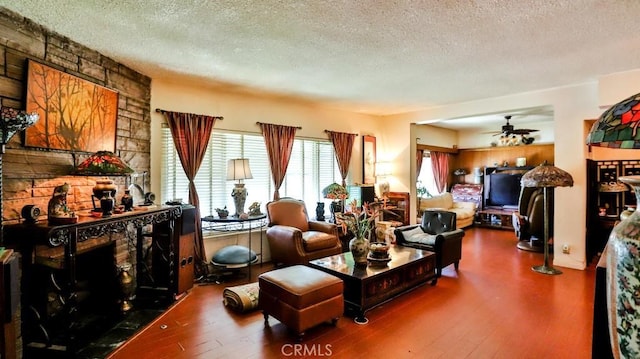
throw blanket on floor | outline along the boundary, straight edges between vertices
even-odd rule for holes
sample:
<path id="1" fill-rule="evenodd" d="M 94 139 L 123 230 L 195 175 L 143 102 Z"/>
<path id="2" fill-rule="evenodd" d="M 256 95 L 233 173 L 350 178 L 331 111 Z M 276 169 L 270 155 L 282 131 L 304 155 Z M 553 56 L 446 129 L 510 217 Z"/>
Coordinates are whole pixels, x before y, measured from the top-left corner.
<path id="1" fill-rule="evenodd" d="M 225 306 L 235 311 L 242 313 L 256 309 L 258 305 L 259 290 L 259 286 L 257 282 L 249 284 L 225 288 L 223 291 L 223 302 Z"/>

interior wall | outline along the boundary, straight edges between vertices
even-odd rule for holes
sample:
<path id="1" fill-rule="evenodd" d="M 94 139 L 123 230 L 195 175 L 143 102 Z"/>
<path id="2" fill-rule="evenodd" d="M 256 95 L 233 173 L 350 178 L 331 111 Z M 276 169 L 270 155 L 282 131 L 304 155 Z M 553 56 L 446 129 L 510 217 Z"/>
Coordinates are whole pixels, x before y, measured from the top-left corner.
<path id="1" fill-rule="evenodd" d="M 158 108 L 165 110 L 225 117 L 220 121 L 216 121 L 213 131 L 221 129 L 233 131 L 260 133 L 260 129 L 256 122 L 270 123 L 303 127 L 296 132 L 296 137 L 323 139 L 329 139 L 324 131 L 328 130 L 358 134 L 354 142 L 352 158 L 347 184 L 362 183 L 362 135 L 371 135 L 377 138 L 377 155 L 379 159 L 386 156 L 387 146 L 386 136 L 379 130 L 379 121 L 378 117 L 334 109 L 316 104 L 298 100 L 259 94 L 238 93 L 230 89 L 207 87 L 202 85 L 188 84 L 166 80 L 153 80 L 151 88 L 151 165 L 152 189 L 154 193 L 161 194 L 161 126 L 165 118 L 154 110 Z M 248 244 L 247 233 L 233 233 L 226 235 L 213 235 L 207 232 L 205 236 L 205 251 L 208 259 L 219 249 L 231 244 Z M 269 247 L 265 236 L 253 235 L 252 248 L 261 248 L 262 258 L 265 262 L 270 260 Z M 271 198 L 263 198 L 262 203 L 263 208 Z M 260 246 L 259 236 L 263 242 Z M 168 199 L 159 198 L 163 202 Z"/>
<path id="2" fill-rule="evenodd" d="M 378 128 L 378 118 L 374 116 L 338 110 L 312 103 L 280 97 L 256 94 L 244 94 L 235 92 L 230 89 L 224 89 L 164 80 L 153 80 L 151 87 L 151 177 L 155 179 L 152 184 L 152 191 L 160 195 L 161 161 L 161 128 L 164 118 L 160 113 L 156 113 L 155 109 L 159 108 L 164 110 L 218 116 L 223 116 L 224 120 L 216 122 L 214 129 L 260 133 L 260 128 L 255 122 L 270 123 L 303 127 L 296 132 L 296 137 L 322 139 L 329 139 L 324 131 L 328 130 L 358 134 L 355 141 L 348 179 L 349 184 L 362 183 L 362 135 L 371 135 L 377 137 L 377 152 L 379 156 L 385 153 L 386 147 Z M 263 204 L 271 199 L 265 198 Z"/>
<path id="3" fill-rule="evenodd" d="M 586 190 L 585 141 L 582 130 L 584 119 L 597 117 L 601 112 L 598 105 L 598 84 L 594 82 L 574 86 L 570 86 L 489 99 L 432 108 L 421 111 L 391 117 L 399 128 L 402 122 L 412 126 L 410 142 L 415 142 L 418 137 L 428 145 L 437 145 L 431 142 L 437 137 L 424 137 L 413 124 L 436 119 L 466 117 L 481 113 L 494 113 L 506 109 L 545 106 L 554 106 L 554 133 L 562 135 L 562 141 L 556 140 L 554 146 L 555 150 L 554 157 L 556 166 L 570 173 L 574 179 L 574 186 L 570 188 L 558 188 L 555 192 L 555 242 L 562 244 L 569 244 L 572 249 L 571 254 L 562 254 L 554 256 L 554 265 L 571 268 L 582 269 L 586 268 L 585 223 Z M 412 168 L 409 172 L 415 176 L 415 149 L 407 152 L 408 157 L 403 160 Z M 415 199 L 415 184 L 411 182 L 411 196 Z M 576 215 L 567 216 L 568 212 Z M 404 140 L 397 137 L 397 141 Z"/>

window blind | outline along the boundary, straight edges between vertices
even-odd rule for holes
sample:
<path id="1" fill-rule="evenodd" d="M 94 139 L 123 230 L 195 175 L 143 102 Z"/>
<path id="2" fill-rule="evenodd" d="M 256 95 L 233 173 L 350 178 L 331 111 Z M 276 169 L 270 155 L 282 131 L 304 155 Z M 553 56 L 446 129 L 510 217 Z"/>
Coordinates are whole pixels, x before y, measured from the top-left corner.
<path id="1" fill-rule="evenodd" d="M 259 134 L 233 132 L 221 130 L 213 130 L 205 156 L 194 182 L 200 199 L 201 216 L 215 214 L 215 208 L 227 207 L 232 213 L 235 209 L 231 193 L 236 181 L 226 181 L 226 169 L 228 160 L 235 158 L 249 158 L 253 179 L 243 180 L 248 191 L 245 211 L 254 202 L 260 202 L 263 210 L 265 204 L 273 198 L 274 187 L 271 175 L 268 157 L 263 137 Z M 341 183 L 341 178 L 331 142 L 327 140 L 305 139 L 298 138 L 294 140 L 292 153 L 286 176 L 280 189 L 280 196 L 302 199 L 306 204 L 310 217 L 315 217 L 314 210 L 318 201 L 329 202 L 322 197 L 322 189 L 333 182 Z M 188 202 L 188 181 L 180 162 L 169 128 L 165 125 L 162 130 L 162 147 L 163 155 L 162 162 L 161 193 L 164 201 L 181 198 L 184 202 Z"/>

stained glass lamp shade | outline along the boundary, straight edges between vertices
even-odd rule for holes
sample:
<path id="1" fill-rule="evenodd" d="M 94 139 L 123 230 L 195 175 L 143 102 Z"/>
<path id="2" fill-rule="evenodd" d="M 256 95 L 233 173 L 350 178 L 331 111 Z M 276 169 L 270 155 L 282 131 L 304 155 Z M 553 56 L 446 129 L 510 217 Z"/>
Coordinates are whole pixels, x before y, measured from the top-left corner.
<path id="1" fill-rule="evenodd" d="M 638 128 L 640 125 L 640 94 L 636 94 L 616 104 L 604 112 L 592 127 L 587 137 L 587 145 L 625 149 L 640 149 L 640 132 Z"/>
<path id="2" fill-rule="evenodd" d="M 75 169 L 74 174 L 79 175 L 85 175 L 89 176 L 93 175 L 112 176 L 120 176 L 129 174 L 135 172 L 125 162 L 112 152 L 108 151 L 98 151 L 90 156 L 78 165 Z"/>
<path id="3" fill-rule="evenodd" d="M 2 146 L 2 151 L 4 154 L 4 145 L 19 131 L 21 131 L 34 124 L 38 121 L 39 117 L 38 113 L 29 113 L 8 107 L 1 107 L 0 114 L 1 118 L 0 125 L 0 139 Z"/>

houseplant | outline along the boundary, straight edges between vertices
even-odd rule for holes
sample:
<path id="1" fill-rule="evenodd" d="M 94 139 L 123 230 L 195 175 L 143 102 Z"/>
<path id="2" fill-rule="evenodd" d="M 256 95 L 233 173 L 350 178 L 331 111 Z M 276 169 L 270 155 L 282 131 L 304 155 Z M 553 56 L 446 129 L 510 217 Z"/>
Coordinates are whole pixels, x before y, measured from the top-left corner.
<path id="1" fill-rule="evenodd" d="M 369 248 L 369 241 L 370 235 L 374 227 L 374 222 L 378 215 L 378 210 L 370 208 L 368 204 L 364 204 L 360 210 L 357 206 L 357 201 L 354 199 L 350 204 L 350 210 L 343 213 L 336 213 L 336 223 L 342 227 L 343 233 L 348 231 L 355 236 L 349 243 L 349 248 L 353 256 L 354 261 L 356 265 L 366 265 Z"/>
<path id="2" fill-rule="evenodd" d="M 219 217 L 219 218 L 224 219 L 228 217 L 229 213 L 226 206 L 223 207 L 225 208 L 215 208 L 216 211 Z"/>

